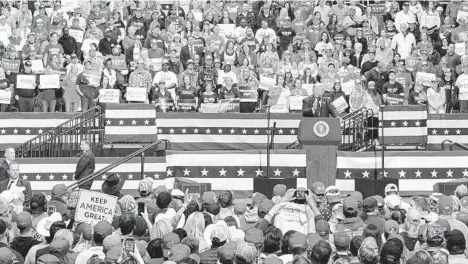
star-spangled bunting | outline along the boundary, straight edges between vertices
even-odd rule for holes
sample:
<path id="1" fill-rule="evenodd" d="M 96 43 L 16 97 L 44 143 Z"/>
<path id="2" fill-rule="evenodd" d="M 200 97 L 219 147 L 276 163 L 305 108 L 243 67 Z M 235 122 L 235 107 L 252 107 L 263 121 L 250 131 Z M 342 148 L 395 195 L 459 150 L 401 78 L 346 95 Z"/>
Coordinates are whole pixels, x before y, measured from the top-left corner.
<path id="1" fill-rule="evenodd" d="M 22 179 L 30 181 L 74 181 L 74 174 L 72 173 L 21 173 L 20 175 Z M 146 177 L 141 177 L 141 173 L 137 172 L 130 172 L 126 173 L 120 173 L 116 175 L 126 178 L 128 180 L 140 180 Z M 166 178 L 166 172 L 145 172 L 144 175 L 157 179 L 162 179 Z M 106 180 L 106 175 L 102 175 L 98 180 Z"/>
<path id="2" fill-rule="evenodd" d="M 0 131 L 0 136 L 3 135 L 29 135 L 33 136 L 41 134 L 45 131 L 48 131 L 53 128 L 47 127 L 38 128 L 34 127 L 12 127 L 8 128 L 1 128 Z"/>
<path id="3" fill-rule="evenodd" d="M 131 118 L 123 119 L 113 118 L 109 118 L 105 120 L 106 124 L 106 125 L 111 126 L 109 125 L 122 126 L 146 126 L 153 125 L 157 122 L 156 121 L 155 119 L 141 118 Z"/>
<path id="4" fill-rule="evenodd" d="M 464 135 L 464 136 L 468 135 L 468 128 L 428 128 L 428 135 L 431 136 L 460 136 Z"/>
<path id="5" fill-rule="evenodd" d="M 191 127 L 182 127 L 184 128 L 176 127 L 158 127 L 158 134 L 169 134 L 173 135 L 188 134 L 188 135 L 193 134 L 219 135 L 266 135 L 270 133 L 270 130 L 266 128 L 238 127 L 197 127 L 199 128 Z M 280 129 L 276 129 L 275 134 L 278 135 L 297 135 L 297 128 L 284 128 Z"/>
<path id="6" fill-rule="evenodd" d="M 351 169 L 339 168 L 337 171 L 337 179 L 372 178 L 370 179 L 374 178 L 376 173 L 378 177 L 385 177 L 403 179 L 447 179 L 468 178 L 468 167 L 464 168 L 402 168 L 398 169 L 394 168 L 386 168 L 383 172 L 381 168 L 377 169 L 370 169 L 372 168 L 364 169 Z"/>
<path id="7" fill-rule="evenodd" d="M 247 178 L 264 177 L 267 173 L 267 167 L 258 167 L 246 166 L 242 167 L 224 166 L 220 166 L 198 167 L 194 166 L 192 167 L 169 167 L 166 172 L 167 177 L 205 178 Z M 305 178 L 305 167 L 270 167 L 270 177 L 275 178 Z"/>

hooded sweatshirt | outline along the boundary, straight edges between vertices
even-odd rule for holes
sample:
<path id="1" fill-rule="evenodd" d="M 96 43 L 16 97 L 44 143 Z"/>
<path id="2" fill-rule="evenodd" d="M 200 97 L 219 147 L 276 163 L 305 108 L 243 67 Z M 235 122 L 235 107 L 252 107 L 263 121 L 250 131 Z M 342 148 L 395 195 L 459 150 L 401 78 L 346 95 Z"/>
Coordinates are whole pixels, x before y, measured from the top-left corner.
<path id="1" fill-rule="evenodd" d="M 21 254 L 23 258 L 25 258 L 28 252 L 33 246 L 41 243 L 41 242 L 36 240 L 32 237 L 27 237 L 19 236 L 15 238 L 14 239 L 11 243 L 11 248 L 15 250 L 20 254 Z"/>
<path id="2" fill-rule="evenodd" d="M 362 235 L 366 225 L 360 217 L 353 217 L 351 218 L 346 218 L 339 224 L 338 225 L 338 232 L 345 232 L 350 238 L 351 240 L 354 236 L 358 235 Z"/>

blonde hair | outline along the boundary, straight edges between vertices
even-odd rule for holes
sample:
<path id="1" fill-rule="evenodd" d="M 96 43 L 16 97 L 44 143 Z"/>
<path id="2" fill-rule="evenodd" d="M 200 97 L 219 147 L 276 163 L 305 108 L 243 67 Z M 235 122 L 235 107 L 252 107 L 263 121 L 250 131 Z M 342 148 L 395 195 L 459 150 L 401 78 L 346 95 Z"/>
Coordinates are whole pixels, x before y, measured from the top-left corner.
<path id="1" fill-rule="evenodd" d="M 167 234 L 171 232 L 172 232 L 173 229 L 171 224 L 168 219 L 163 219 L 154 223 L 150 231 L 150 235 L 151 239 L 162 238 Z"/>
<path id="2" fill-rule="evenodd" d="M 59 240 L 63 240 L 68 242 L 70 250 L 72 248 L 74 241 L 74 236 L 72 231 L 68 229 L 59 229 L 55 234 L 53 241 Z"/>
<path id="3" fill-rule="evenodd" d="M 187 236 L 190 237 L 203 237 L 204 235 L 205 225 L 205 221 L 203 213 L 199 212 L 195 212 L 188 216 L 184 228 L 187 232 Z"/>

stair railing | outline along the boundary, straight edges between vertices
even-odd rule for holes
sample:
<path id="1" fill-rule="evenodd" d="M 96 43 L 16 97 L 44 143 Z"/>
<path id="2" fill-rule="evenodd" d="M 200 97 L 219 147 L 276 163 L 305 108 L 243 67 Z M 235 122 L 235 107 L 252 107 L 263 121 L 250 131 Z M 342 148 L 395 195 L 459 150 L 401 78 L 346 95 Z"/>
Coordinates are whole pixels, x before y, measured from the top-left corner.
<path id="1" fill-rule="evenodd" d="M 161 139 L 147 145 L 140 149 L 124 157 L 116 162 L 105 167 L 100 170 L 89 175 L 82 179 L 81 179 L 70 185 L 67 188 L 72 190 L 78 188 L 85 183 L 94 179 L 125 163 L 126 162 L 140 155 L 141 157 L 141 175 L 145 174 L 144 173 L 144 166 L 145 158 L 144 153 L 149 150 L 154 148 L 163 142 L 165 145 L 165 150 L 169 150 L 171 146 L 170 141 L 166 139 Z"/>
<path id="2" fill-rule="evenodd" d="M 377 124 L 374 124 L 374 119 L 372 118 L 374 115 L 373 110 L 365 108 L 361 108 L 343 117 L 341 123 L 342 141 L 338 149 L 345 151 L 354 151 L 371 146 L 374 139 L 374 135 L 373 130 L 377 128 Z"/>
<path id="3" fill-rule="evenodd" d="M 104 126 L 103 119 L 104 115 L 101 111 L 101 107 L 97 106 L 69 120 L 46 132 L 39 135 L 16 148 L 17 156 L 20 157 L 67 157 L 74 156 L 81 152 L 80 144 L 83 139 L 88 139 L 92 148 L 99 145 L 104 136 Z"/>

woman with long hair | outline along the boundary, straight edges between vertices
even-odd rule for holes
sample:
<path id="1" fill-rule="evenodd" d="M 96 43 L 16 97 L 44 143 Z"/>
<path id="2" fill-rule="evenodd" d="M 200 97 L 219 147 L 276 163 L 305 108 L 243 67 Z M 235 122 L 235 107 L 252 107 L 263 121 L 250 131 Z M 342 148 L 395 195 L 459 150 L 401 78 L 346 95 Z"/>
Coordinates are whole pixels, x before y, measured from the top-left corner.
<path id="1" fill-rule="evenodd" d="M 427 28 L 428 32 L 430 35 L 434 40 L 438 40 L 439 38 L 439 30 L 441 26 L 441 20 L 439 14 L 436 10 L 436 6 L 434 2 L 428 0 L 427 4 L 427 8 L 423 10 L 423 11 L 420 17 L 420 21 L 419 25 L 421 30 L 421 32 L 423 28 Z"/>
<path id="2" fill-rule="evenodd" d="M 306 67 L 304 70 L 303 74 L 301 75 L 302 77 L 302 83 L 305 84 L 315 84 L 317 82 L 315 78 L 317 76 L 313 76 L 313 72 L 311 68 L 310 67 Z"/>
<path id="3" fill-rule="evenodd" d="M 442 76 L 441 80 L 443 89 L 445 91 L 446 105 L 445 112 L 448 113 L 452 113 L 453 110 L 457 110 L 459 109 L 458 96 L 458 87 L 455 86 L 455 79 L 453 71 L 449 68 L 446 68 L 442 70 Z M 441 62 L 443 61 L 442 59 Z"/>
<path id="4" fill-rule="evenodd" d="M 240 48 L 239 52 L 238 53 L 238 59 L 241 65 L 239 66 L 246 66 L 245 61 L 246 59 L 248 62 L 248 66 L 252 69 L 256 69 L 258 65 L 257 58 L 257 54 L 256 54 L 251 50 L 249 45 L 246 43 L 244 43 Z"/>
<path id="5" fill-rule="evenodd" d="M 218 22 L 218 24 L 234 24 L 234 20 L 232 18 L 231 20 L 230 14 L 228 10 L 225 10 L 222 12 L 222 16 Z"/>
<path id="6" fill-rule="evenodd" d="M 337 31 L 338 18 L 336 14 L 333 14 L 331 17 L 329 24 L 326 27 L 327 31 L 331 34 L 332 34 Z"/>
<path id="7" fill-rule="evenodd" d="M 259 85 L 259 81 L 256 76 L 254 72 L 249 68 L 247 67 L 243 67 L 239 72 L 237 78 L 239 87 L 248 87 L 252 90 L 256 88 L 258 94 L 257 98 L 262 98 L 263 96 L 264 91 L 260 89 L 258 89 Z M 241 108 L 244 110 L 240 112 L 253 112 L 255 108 L 256 103 L 260 103 L 257 101 L 255 102 L 241 102 Z"/>
<path id="8" fill-rule="evenodd" d="M 370 143 L 377 144 L 378 142 L 378 130 L 379 118 L 378 120 L 380 105 L 384 104 L 383 98 L 381 92 L 376 88 L 376 84 L 374 80 L 368 81 L 365 91 L 363 101 L 363 107 L 368 108 L 366 109 L 372 110 L 373 115 L 367 119 L 367 125 L 369 128 L 366 138 L 374 141 Z"/>
<path id="9" fill-rule="evenodd" d="M 428 110 L 429 114 L 442 114 L 446 112 L 446 106 L 445 108 L 446 98 L 446 93 L 444 89 L 442 89 L 442 88 L 444 84 L 442 81 L 440 82 L 435 83 L 427 89 L 427 96 Z"/>
<path id="10" fill-rule="evenodd" d="M 294 84 L 290 88 L 291 96 L 308 96 L 308 92 L 302 86 L 302 81 L 300 78 L 296 78 L 294 81 Z"/>
<path id="11" fill-rule="evenodd" d="M 363 237 L 365 238 L 370 237 L 374 238 L 380 250 L 382 248 L 383 242 L 382 234 L 378 227 L 373 224 L 368 224 L 370 225 L 367 225 L 363 232 Z"/>
<path id="12" fill-rule="evenodd" d="M 188 216 L 184 228 L 187 232 L 187 237 L 197 238 L 199 241 L 199 247 L 198 252 L 202 252 L 207 249 L 207 242 L 206 242 L 204 237 L 205 227 L 205 221 L 204 214 L 200 212 L 195 212 Z"/>
<path id="13" fill-rule="evenodd" d="M 322 57 L 324 54 L 327 47 L 331 49 L 333 49 L 333 45 L 334 44 L 330 43 L 330 37 L 327 32 L 323 32 L 321 36 L 321 40 L 315 45 L 314 49 L 317 53 L 319 57 Z"/>
<path id="14" fill-rule="evenodd" d="M 274 46 L 272 43 L 268 43 L 265 47 L 265 51 L 261 53 L 259 58 L 258 63 L 260 69 L 265 68 L 269 68 L 276 69 L 279 59 L 278 53 L 274 50 Z"/>
<path id="15" fill-rule="evenodd" d="M 238 55 L 236 51 L 236 47 L 234 41 L 230 40 L 228 40 L 225 45 L 225 49 L 224 47 L 223 52 L 221 55 L 221 62 L 222 60 L 225 64 L 227 63 L 231 65 L 238 65 Z"/>
<path id="16" fill-rule="evenodd" d="M 280 9 L 280 11 L 279 15 L 276 19 L 276 24 L 278 28 L 279 28 L 283 27 L 285 19 L 289 17 L 288 10 L 288 9 L 284 8 L 284 7 Z"/>
<path id="17" fill-rule="evenodd" d="M 277 66 L 277 73 L 283 73 L 283 75 L 286 71 L 287 70 L 293 70 L 297 71 L 297 65 L 296 63 L 292 61 L 292 54 L 291 52 L 287 50 L 288 51 L 283 52 L 281 62 L 280 60 Z"/>

